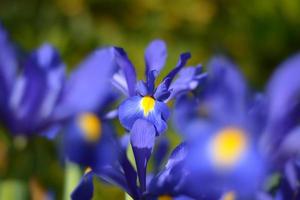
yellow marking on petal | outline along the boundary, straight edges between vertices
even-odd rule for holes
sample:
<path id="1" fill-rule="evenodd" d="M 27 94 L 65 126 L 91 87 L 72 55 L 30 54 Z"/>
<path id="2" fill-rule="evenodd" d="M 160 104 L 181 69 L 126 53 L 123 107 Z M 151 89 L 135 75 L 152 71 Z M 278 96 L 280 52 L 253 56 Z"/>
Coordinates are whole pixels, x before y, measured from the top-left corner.
<path id="1" fill-rule="evenodd" d="M 148 96 L 146 96 L 142 98 L 140 104 L 141 107 L 144 113 L 144 116 L 148 116 L 149 113 L 153 110 L 155 105 L 155 101 L 152 97 Z"/>
<path id="2" fill-rule="evenodd" d="M 216 165 L 216 166 L 221 167 L 229 168 L 233 166 L 239 161 L 246 149 L 248 144 L 248 139 L 246 136 L 243 131 L 237 128 L 225 128 L 215 136 L 214 137 L 212 141 L 211 146 L 213 161 Z"/>
<path id="3" fill-rule="evenodd" d="M 235 192 L 231 191 L 226 193 L 225 193 L 222 198 L 222 200 L 235 200 L 236 198 Z"/>
<path id="4" fill-rule="evenodd" d="M 92 168 L 91 167 L 87 167 L 84 172 L 84 174 L 86 174 L 92 171 Z"/>
<path id="5" fill-rule="evenodd" d="M 173 198 L 171 196 L 167 195 L 162 195 L 158 197 L 158 200 L 172 200 Z"/>
<path id="6" fill-rule="evenodd" d="M 101 136 L 101 131 L 102 127 L 100 119 L 95 115 L 91 113 L 85 113 L 79 117 L 79 125 L 86 139 L 91 142 L 95 142 L 98 141 Z"/>

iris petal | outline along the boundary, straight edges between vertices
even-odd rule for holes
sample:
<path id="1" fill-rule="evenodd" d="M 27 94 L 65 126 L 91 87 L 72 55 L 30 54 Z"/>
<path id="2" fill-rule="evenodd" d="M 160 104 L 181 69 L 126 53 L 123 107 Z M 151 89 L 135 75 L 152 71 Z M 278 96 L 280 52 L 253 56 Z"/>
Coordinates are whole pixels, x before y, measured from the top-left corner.
<path id="1" fill-rule="evenodd" d="M 136 75 L 136 73 L 133 65 L 129 59 L 125 51 L 121 48 L 115 47 L 114 49 L 116 57 L 116 61 L 119 66 L 123 71 L 127 84 L 129 96 L 133 96 L 135 93 Z"/>
<path id="2" fill-rule="evenodd" d="M 90 54 L 78 67 L 75 71 L 73 71 L 64 89 L 62 97 L 57 107 L 55 112 L 56 118 L 63 118 L 68 117 L 81 112 L 90 112 L 94 111 L 103 105 L 103 104 L 109 96 L 111 90 L 109 82 L 116 67 L 114 60 L 114 56 L 112 48 L 102 48 L 104 49 L 99 49 Z"/>
<path id="3" fill-rule="evenodd" d="M 130 132 L 130 139 L 133 151 L 135 158 L 137 169 L 140 185 L 142 191 L 146 191 L 146 170 L 148 161 L 151 155 L 152 149 L 154 145 L 156 132 L 154 126 L 146 120 L 145 120 L 140 119 L 136 120 Z"/>
<path id="4" fill-rule="evenodd" d="M 121 123 L 126 129 L 130 130 L 137 119 L 145 119 L 152 123 L 155 127 L 158 133 L 159 134 L 165 131 L 167 127 L 166 120 L 168 119 L 169 115 L 169 110 L 167 106 L 162 102 L 156 101 L 155 102 L 154 108 L 145 115 L 145 113 L 142 107 L 141 106 L 141 100 L 146 97 L 135 96 L 125 100 L 119 107 L 119 119 Z"/>
<path id="5" fill-rule="evenodd" d="M 167 50 L 165 42 L 161 40 L 153 40 L 148 46 L 146 49 L 145 53 L 146 71 L 145 73 L 147 77 L 148 73 L 154 70 L 158 72 L 159 74 L 160 70 L 164 67 L 166 61 L 167 55 Z"/>
<path id="6" fill-rule="evenodd" d="M 71 199 L 74 200 L 80 200 L 84 199 L 87 200 L 92 199 L 93 195 L 94 186 L 93 185 L 93 172 L 88 172 L 88 173 L 84 175 L 77 186 L 74 190 L 71 195 Z"/>
<path id="7" fill-rule="evenodd" d="M 0 93 L 2 97 L 0 101 L 4 100 L 4 98 L 8 96 L 8 93 L 10 89 L 13 85 L 15 79 L 17 68 L 17 59 L 15 50 L 13 46 L 13 45 L 9 39 L 7 32 L 6 32 L 1 24 L 0 25 L 0 50 L 1 48 L 0 57 Z"/>
<path id="8" fill-rule="evenodd" d="M 24 132 L 30 132 L 35 131 L 41 126 L 45 125 L 43 120 L 49 120 L 50 115 L 51 115 L 61 93 L 65 76 L 64 69 L 64 65 L 61 60 L 59 55 L 55 48 L 48 44 L 45 44 L 32 53 L 25 64 L 24 72 L 19 76 L 14 86 L 10 100 L 10 107 L 14 116 L 13 116 L 18 123 L 14 122 L 12 128 L 17 132 L 21 131 Z"/>

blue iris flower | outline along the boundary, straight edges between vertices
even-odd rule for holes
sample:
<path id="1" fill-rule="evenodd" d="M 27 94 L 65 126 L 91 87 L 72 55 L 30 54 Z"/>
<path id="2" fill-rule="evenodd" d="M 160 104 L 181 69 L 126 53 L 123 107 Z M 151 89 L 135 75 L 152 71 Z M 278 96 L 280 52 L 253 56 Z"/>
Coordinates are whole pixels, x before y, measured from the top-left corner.
<path id="1" fill-rule="evenodd" d="M 269 176 L 276 172 L 284 174 L 282 170 L 288 161 L 295 159 L 299 154 L 299 125 L 298 127 L 300 101 L 299 97 L 300 83 L 298 76 L 300 72 L 300 55 L 298 54 L 289 58 L 280 65 L 271 78 L 264 93 L 255 93 L 250 90 L 244 78 L 233 62 L 222 56 L 215 57 L 208 63 L 208 76 L 203 90 L 194 99 L 186 95 L 178 98 L 175 107 L 174 124 L 187 140 L 191 142 L 191 150 L 186 163 L 190 172 L 195 178 L 188 184 L 196 195 L 204 195 L 208 198 L 220 198 L 225 195 L 234 196 L 241 199 L 250 198 L 254 199 L 260 190 L 265 191 L 264 184 Z M 299 180 L 293 173 L 289 173 L 295 180 Z"/>
<path id="2" fill-rule="evenodd" d="M 143 192 L 146 190 L 146 171 L 147 163 L 150 157 L 155 137 L 166 131 L 167 127 L 167 121 L 169 117 L 169 110 L 166 103 L 175 96 L 179 94 L 195 88 L 198 84 L 200 79 L 204 77 L 201 70 L 201 65 L 191 69 L 191 67 L 181 71 L 190 57 L 190 53 L 185 53 L 181 54 L 178 62 L 175 68 L 167 74 L 159 85 L 155 88 L 155 81 L 159 73 L 164 66 L 167 56 L 166 44 L 161 40 L 155 40 L 150 43 L 145 52 L 145 63 L 146 67 L 145 72 L 146 80 L 137 82 L 135 68 L 122 48 L 115 48 L 116 62 L 122 71 L 114 75 L 113 82 L 115 86 L 129 96 L 123 101 L 119 107 L 118 112 L 120 122 L 131 134 L 131 142 L 137 166 L 139 181 Z M 173 80 L 180 71 L 179 77 L 172 83 Z"/>
<path id="3" fill-rule="evenodd" d="M 96 50 L 85 59 L 79 65 L 68 77 L 65 73 L 65 66 L 56 49 L 49 44 L 45 44 L 35 50 L 23 59 L 19 57 L 20 53 L 15 48 L 9 39 L 7 32 L 0 25 L 0 85 L 1 95 L 0 106 L 1 120 L 5 126 L 14 134 L 31 135 L 35 133 L 40 133 L 49 137 L 53 137 L 64 121 L 72 118 L 80 113 L 87 112 L 93 112 L 104 103 L 105 97 L 111 93 L 110 88 L 106 85 L 110 83 L 110 78 L 116 68 L 114 57 L 113 48 L 109 47 Z"/>
<path id="4" fill-rule="evenodd" d="M 108 149 L 112 155 L 119 155 L 115 162 L 111 162 L 106 165 L 98 164 L 101 165 L 101 169 L 96 165 L 85 173 L 78 185 L 73 192 L 71 196 L 73 200 L 82 199 L 91 199 L 93 195 L 93 177 L 97 177 L 109 183 L 119 186 L 134 199 L 147 199 L 152 200 L 156 199 L 161 200 L 166 199 L 189 200 L 194 199 L 193 193 L 190 194 L 187 190 L 188 186 L 185 184 L 187 178 L 191 178 L 184 167 L 186 155 L 187 155 L 187 145 L 183 143 L 181 144 L 172 152 L 165 165 L 161 164 L 153 175 L 148 175 L 149 180 L 147 183 L 148 186 L 146 191 L 143 191 L 141 187 L 137 185 L 137 173 L 127 158 L 126 154 L 129 143 L 129 136 L 125 135 L 120 141 L 115 138 L 115 144 L 113 148 L 106 146 L 107 153 Z M 157 147 L 157 151 L 162 152 L 166 152 L 166 141 L 163 139 Z M 160 161 L 167 154 L 163 153 L 159 159 Z"/>

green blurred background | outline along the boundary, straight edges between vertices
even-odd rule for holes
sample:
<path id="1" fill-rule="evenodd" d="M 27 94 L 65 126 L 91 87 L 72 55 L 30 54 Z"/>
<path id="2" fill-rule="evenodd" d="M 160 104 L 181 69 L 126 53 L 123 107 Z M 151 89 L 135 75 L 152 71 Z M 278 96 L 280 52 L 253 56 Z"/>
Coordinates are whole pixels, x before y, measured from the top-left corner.
<path id="1" fill-rule="evenodd" d="M 271 1 L 255 0 L 249 1 L 227 0 L 148 0 L 143 1 L 133 0 L 85 0 L 0 0 L 0 20 L 6 28 L 14 41 L 26 50 L 32 50 L 44 42 L 51 42 L 57 47 L 66 63 L 70 69 L 75 66 L 92 50 L 103 45 L 114 45 L 124 47 L 135 64 L 141 76 L 144 67 L 143 58 L 143 51 L 148 42 L 155 38 L 161 38 L 167 41 L 169 57 L 164 73 L 176 64 L 179 53 L 185 51 L 191 51 L 192 59 L 188 64 L 206 63 L 210 56 L 216 53 L 224 53 L 233 58 L 239 65 L 253 88 L 262 89 L 274 69 L 281 61 L 299 50 L 300 44 L 300 0 L 275 0 Z M 22 139 L 12 140 L 4 134 L 0 144 L 0 172 L 2 184 L 7 185 L 5 180 L 25 180 L 24 185 L 31 179 L 30 183 L 41 191 L 45 188 L 50 188 L 58 198 L 63 196 L 64 172 L 57 158 L 57 149 L 49 142 L 43 139 L 37 139 L 23 143 Z M 97 199 L 118 199 L 124 196 L 122 192 L 114 188 L 97 184 Z M 8 191 L 10 181 L 7 186 L 0 188 L 0 195 L 3 190 Z M 22 200 L 30 197 L 22 196 Z"/>

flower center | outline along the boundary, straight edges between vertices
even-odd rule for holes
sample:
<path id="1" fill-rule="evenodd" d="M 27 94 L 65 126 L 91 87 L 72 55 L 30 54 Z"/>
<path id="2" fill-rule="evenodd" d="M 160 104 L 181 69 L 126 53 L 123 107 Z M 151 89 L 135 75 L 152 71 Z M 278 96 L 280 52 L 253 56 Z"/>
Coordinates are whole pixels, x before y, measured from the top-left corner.
<path id="1" fill-rule="evenodd" d="M 221 199 L 222 200 L 235 200 L 236 198 L 235 192 L 231 191 L 226 193 L 225 193 Z"/>
<path id="2" fill-rule="evenodd" d="M 211 151 L 214 163 L 218 166 L 228 168 L 226 167 L 231 167 L 237 163 L 239 161 L 246 149 L 248 144 L 247 138 L 242 130 L 235 128 L 225 128 L 215 136 L 214 137 L 211 144 Z"/>
<path id="3" fill-rule="evenodd" d="M 155 105 L 155 101 L 152 97 L 148 96 L 146 96 L 142 98 L 140 104 L 140 106 L 144 113 L 144 116 L 148 116 L 149 113 L 153 110 Z"/>
<path id="4" fill-rule="evenodd" d="M 158 197 L 158 200 L 172 200 L 173 198 L 171 196 L 167 195 L 162 195 Z"/>
<path id="5" fill-rule="evenodd" d="M 88 141 L 93 142 L 98 141 L 98 140 L 101 136 L 101 122 L 99 118 L 95 115 L 91 113 L 85 113 L 79 117 L 79 125 L 85 137 Z"/>

